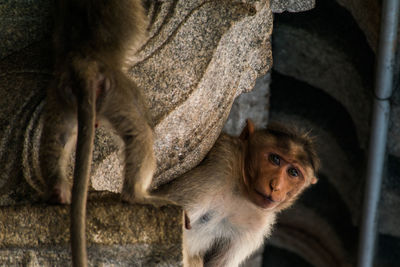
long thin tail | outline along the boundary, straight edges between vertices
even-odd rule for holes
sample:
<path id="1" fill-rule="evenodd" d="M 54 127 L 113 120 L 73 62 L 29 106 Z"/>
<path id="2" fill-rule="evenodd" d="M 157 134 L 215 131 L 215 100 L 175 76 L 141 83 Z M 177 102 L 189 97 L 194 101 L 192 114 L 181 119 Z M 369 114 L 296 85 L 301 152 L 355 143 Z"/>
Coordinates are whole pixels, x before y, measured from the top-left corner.
<path id="1" fill-rule="evenodd" d="M 84 89 L 77 93 L 78 134 L 76 150 L 76 156 L 72 194 L 71 217 L 71 226 L 70 230 L 71 236 L 72 263 L 74 267 L 86 267 L 87 265 L 86 227 L 86 209 L 88 185 L 92 159 L 94 136 L 95 127 L 96 97 L 96 90 L 86 85 Z"/>

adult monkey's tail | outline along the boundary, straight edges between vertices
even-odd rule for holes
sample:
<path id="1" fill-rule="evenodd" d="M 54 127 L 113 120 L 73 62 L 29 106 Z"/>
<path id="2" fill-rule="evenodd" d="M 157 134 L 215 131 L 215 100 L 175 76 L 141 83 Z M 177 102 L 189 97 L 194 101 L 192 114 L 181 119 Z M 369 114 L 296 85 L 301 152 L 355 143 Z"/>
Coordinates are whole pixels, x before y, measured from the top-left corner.
<path id="1" fill-rule="evenodd" d="M 88 66 L 86 79 L 79 81 L 78 89 L 75 93 L 77 101 L 77 109 L 78 133 L 76 149 L 76 156 L 73 183 L 72 192 L 71 217 L 70 233 L 72 256 L 72 263 L 74 267 L 87 267 L 87 261 L 86 228 L 86 208 L 88 189 L 94 142 L 94 137 L 96 117 L 96 94 L 99 89 L 99 85 L 104 79 L 99 83 L 99 75 L 96 62 Z"/>

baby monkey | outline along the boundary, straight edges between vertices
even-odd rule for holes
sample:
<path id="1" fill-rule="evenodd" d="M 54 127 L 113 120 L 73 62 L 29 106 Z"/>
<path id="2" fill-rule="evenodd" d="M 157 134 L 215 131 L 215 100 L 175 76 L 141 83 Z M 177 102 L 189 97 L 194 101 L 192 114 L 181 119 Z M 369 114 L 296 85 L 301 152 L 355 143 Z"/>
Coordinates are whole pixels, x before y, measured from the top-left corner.
<path id="1" fill-rule="evenodd" d="M 196 267 L 204 266 L 233 267 L 237 266 L 255 250 L 262 245 L 264 238 L 269 236 L 277 213 L 293 204 L 302 191 L 310 185 L 317 182 L 316 173 L 319 167 L 319 161 L 312 140 L 305 134 L 298 133 L 279 125 L 270 125 L 264 130 L 255 130 L 252 122 L 249 119 L 239 138 L 222 134 L 204 160 L 195 168 L 172 182 L 161 187 L 157 190 L 156 194 L 165 196 L 183 206 L 186 213 L 186 229 L 184 233 L 184 256 L 185 266 Z"/>
<path id="2" fill-rule="evenodd" d="M 129 202 L 144 202 L 148 200 L 147 190 L 151 182 L 156 165 L 153 147 L 153 135 L 146 109 L 140 91 L 123 71 L 123 67 L 127 51 L 131 49 L 143 39 L 147 25 L 147 20 L 140 0 L 61 0 L 54 2 L 55 25 L 54 32 L 55 72 L 53 81 L 48 88 L 40 153 L 41 170 L 48 186 L 48 201 L 65 205 L 71 203 L 71 186 L 66 177 L 66 166 L 78 132 L 74 178 L 72 193 L 71 226 L 72 257 L 74 266 L 86 266 L 85 216 L 87 192 L 92 154 L 95 125 L 99 122 L 108 124 L 123 140 L 125 147 L 125 155 L 124 180 L 122 192 L 122 199 Z"/>

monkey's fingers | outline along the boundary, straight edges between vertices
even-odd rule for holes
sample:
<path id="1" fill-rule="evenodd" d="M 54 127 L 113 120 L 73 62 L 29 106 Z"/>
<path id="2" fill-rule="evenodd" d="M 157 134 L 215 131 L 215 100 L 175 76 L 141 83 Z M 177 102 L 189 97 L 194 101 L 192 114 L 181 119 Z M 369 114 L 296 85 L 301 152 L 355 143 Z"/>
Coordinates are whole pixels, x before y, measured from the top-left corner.
<path id="1" fill-rule="evenodd" d="M 185 210 L 184 215 L 184 219 L 185 227 L 188 231 L 189 230 L 192 228 L 191 225 L 190 219 L 187 214 Z"/>

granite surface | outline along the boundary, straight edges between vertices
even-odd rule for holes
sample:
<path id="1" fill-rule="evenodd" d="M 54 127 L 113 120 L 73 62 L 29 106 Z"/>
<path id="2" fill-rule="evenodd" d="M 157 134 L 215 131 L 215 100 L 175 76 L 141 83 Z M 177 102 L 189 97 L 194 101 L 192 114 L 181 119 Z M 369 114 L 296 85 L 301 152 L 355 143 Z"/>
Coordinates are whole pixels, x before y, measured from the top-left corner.
<path id="1" fill-rule="evenodd" d="M 121 203 L 117 197 L 103 197 L 90 199 L 87 209 L 87 232 L 89 264 L 93 265 L 118 263 L 118 266 L 182 266 L 182 247 L 183 215 L 181 208 L 174 206 L 168 206 L 157 208 L 145 205 L 130 205 Z M 30 266 L 63 266 L 70 264 L 69 226 L 69 217 L 70 211 L 69 206 L 50 206 L 42 204 L 0 207 L 0 265 L 34 264 Z"/>
<path id="2" fill-rule="evenodd" d="M 193 1 L 149 1 L 148 8 L 151 21 L 148 38 L 139 51 L 128 59 L 130 63 L 128 70 L 130 77 L 142 88 L 153 119 L 156 139 L 154 148 L 156 152 L 158 167 L 153 186 L 167 182 L 198 164 L 209 150 L 218 136 L 226 120 L 235 97 L 252 89 L 258 77 L 268 71 L 272 63 L 270 36 L 272 29 L 272 13 L 269 7 L 269 1 Z M 0 65 L 0 161 L 2 168 L 0 176 L 0 204 L 11 204 L 24 200 L 31 201 L 39 198 L 43 192 L 43 183 L 38 166 L 38 156 L 42 109 L 45 99 L 45 89 L 52 77 L 50 40 L 48 34 L 51 24 L 48 1 L 11 1 L 1 4 L 2 15 L 0 26 L 12 29 L 12 36 L 23 36 L 25 32 L 15 24 L 19 19 L 41 18 L 30 22 L 35 28 L 35 38 L 7 38 L 7 42 L 0 44 L 5 48 Z M 121 148 L 119 140 L 109 130 L 99 129 L 96 137 L 95 154 L 92 171 L 92 188 L 99 190 L 120 191 L 122 161 L 120 155 Z M 39 13 L 35 12 L 38 5 L 43 7 Z M 42 25 L 36 21 L 47 21 Z"/>
<path id="3" fill-rule="evenodd" d="M 300 0 L 302 1 L 294 0 L 271 0 L 271 10 L 275 13 L 281 13 L 285 11 L 292 12 L 297 12 L 306 11 L 311 9 L 314 8 L 315 4 L 315 0 Z"/>

